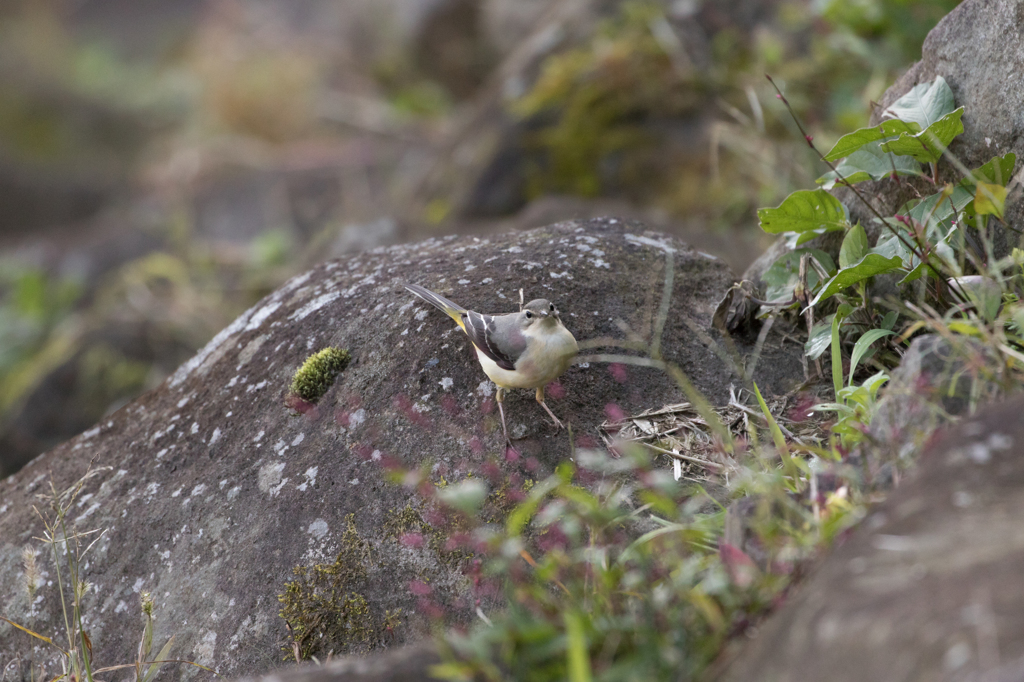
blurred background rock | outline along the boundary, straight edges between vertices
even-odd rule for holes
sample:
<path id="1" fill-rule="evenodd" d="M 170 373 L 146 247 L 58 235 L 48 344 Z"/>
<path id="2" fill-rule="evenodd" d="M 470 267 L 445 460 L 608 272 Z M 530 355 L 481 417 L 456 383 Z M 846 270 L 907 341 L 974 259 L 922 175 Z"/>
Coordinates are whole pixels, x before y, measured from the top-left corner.
<path id="1" fill-rule="evenodd" d="M 822 172 L 763 76 L 776 77 L 821 147 L 868 120 L 872 101 L 917 57 L 926 32 L 958 2 L 940 0 L 0 0 L 0 476 L 12 473 L 35 455 L 85 429 L 162 379 L 244 309 L 289 277 L 328 257 L 400 241 L 457 232 L 483 234 L 605 214 L 639 218 L 724 258 L 738 274 L 766 246 L 753 212 L 812 182 Z"/>

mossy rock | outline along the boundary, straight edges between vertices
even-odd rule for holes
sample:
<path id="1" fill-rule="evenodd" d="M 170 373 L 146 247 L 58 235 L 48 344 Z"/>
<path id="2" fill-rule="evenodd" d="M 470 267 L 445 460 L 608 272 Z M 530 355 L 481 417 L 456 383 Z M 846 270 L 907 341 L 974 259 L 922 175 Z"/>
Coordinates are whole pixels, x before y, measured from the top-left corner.
<path id="1" fill-rule="evenodd" d="M 308 357 L 302 365 L 296 372 L 293 378 L 290 391 L 304 401 L 310 403 L 316 403 L 332 385 L 339 374 L 346 369 L 351 359 L 349 351 L 334 347 L 328 347 Z"/>

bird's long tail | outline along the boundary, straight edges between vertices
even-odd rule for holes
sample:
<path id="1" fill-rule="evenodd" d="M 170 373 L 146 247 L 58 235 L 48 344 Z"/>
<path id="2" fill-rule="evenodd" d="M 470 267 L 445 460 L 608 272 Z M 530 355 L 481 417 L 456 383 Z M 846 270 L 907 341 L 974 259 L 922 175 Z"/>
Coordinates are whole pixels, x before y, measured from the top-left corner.
<path id="1" fill-rule="evenodd" d="M 422 299 L 446 313 L 465 331 L 465 327 L 462 318 L 468 311 L 450 300 L 431 291 L 423 287 L 413 284 L 405 284 L 405 288 Z"/>

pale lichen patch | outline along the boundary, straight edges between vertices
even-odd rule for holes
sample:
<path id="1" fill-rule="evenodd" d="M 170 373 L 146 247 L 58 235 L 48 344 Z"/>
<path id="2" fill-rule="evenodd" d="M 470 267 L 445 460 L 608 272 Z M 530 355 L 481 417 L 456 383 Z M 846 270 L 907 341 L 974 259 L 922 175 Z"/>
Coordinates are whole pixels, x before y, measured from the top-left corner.
<path id="1" fill-rule="evenodd" d="M 290 316 L 289 319 L 293 321 L 299 321 L 329 304 L 341 296 L 341 292 L 330 292 L 321 295 L 309 302 Z"/>
<path id="2" fill-rule="evenodd" d="M 251 331 L 260 327 L 264 321 L 278 309 L 281 305 L 280 301 L 273 301 L 254 313 L 248 324 L 245 326 L 244 331 Z"/>
<path id="3" fill-rule="evenodd" d="M 277 463 L 271 462 L 260 468 L 257 481 L 258 487 L 262 492 L 270 494 L 272 497 L 277 495 L 287 478 L 282 479 L 282 473 L 285 466 L 284 462 Z"/>
<path id="4" fill-rule="evenodd" d="M 329 530 L 327 522 L 323 518 L 318 518 L 310 524 L 307 530 L 308 533 L 318 540 L 322 540 L 327 534 Z"/>
<path id="5" fill-rule="evenodd" d="M 270 334 L 262 334 L 249 342 L 238 354 L 238 364 L 239 368 L 249 362 L 264 343 L 270 338 Z"/>

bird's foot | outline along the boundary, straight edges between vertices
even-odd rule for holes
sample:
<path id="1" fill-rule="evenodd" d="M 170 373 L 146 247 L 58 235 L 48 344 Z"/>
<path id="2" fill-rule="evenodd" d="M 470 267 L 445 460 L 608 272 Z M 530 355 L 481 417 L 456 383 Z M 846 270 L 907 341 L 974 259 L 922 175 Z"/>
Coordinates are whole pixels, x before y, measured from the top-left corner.
<path id="1" fill-rule="evenodd" d="M 553 421 L 554 426 L 558 429 L 564 428 L 563 422 L 557 418 L 557 417 L 544 402 L 540 402 L 540 404 L 546 411 Z"/>

